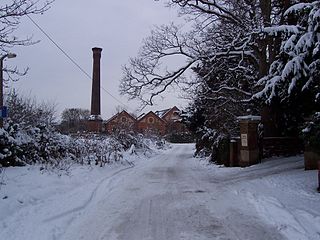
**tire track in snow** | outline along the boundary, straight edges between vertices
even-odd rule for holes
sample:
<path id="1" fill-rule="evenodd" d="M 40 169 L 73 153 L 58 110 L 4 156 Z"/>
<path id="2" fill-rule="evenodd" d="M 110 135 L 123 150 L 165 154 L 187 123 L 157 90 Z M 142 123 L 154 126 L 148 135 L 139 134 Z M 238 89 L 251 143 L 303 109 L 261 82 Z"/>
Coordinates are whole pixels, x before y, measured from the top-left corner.
<path id="1" fill-rule="evenodd" d="M 138 170 L 142 170 L 148 166 L 148 161 L 147 164 L 137 165 L 132 165 L 126 168 L 118 170 L 110 176 L 108 176 L 105 178 L 99 181 L 99 182 L 93 190 L 90 195 L 90 196 L 87 201 L 80 206 L 76 207 L 64 212 L 49 218 L 48 218 L 43 221 L 50 222 L 69 216 L 70 219 L 66 223 L 64 228 L 59 230 L 59 232 L 54 234 L 54 240 L 60 239 L 64 239 L 65 236 L 69 230 L 70 227 L 75 223 L 76 223 L 79 218 L 80 217 L 76 215 L 82 213 L 94 200 L 98 192 L 99 188 L 103 185 L 112 183 L 118 175 L 131 169 L 135 169 L 136 170 L 129 173 L 133 173 Z M 166 155 L 157 155 L 148 159 L 152 159 L 156 158 L 157 160 L 161 160 L 166 158 Z M 106 193 L 107 193 L 111 192 L 114 188 L 113 187 L 109 187 Z M 170 152 L 173 149 L 169 149 Z"/>
<path id="2" fill-rule="evenodd" d="M 115 222 L 121 212 L 123 215 L 123 203 L 120 201 L 113 201 L 114 197 L 116 196 L 116 199 L 123 199 L 123 197 L 118 198 L 120 190 L 120 195 L 126 192 L 126 187 L 128 187 L 128 175 L 130 180 L 135 179 L 142 173 L 145 173 L 156 164 L 158 163 L 162 165 L 161 163 L 168 160 L 168 155 L 171 155 L 174 151 L 174 149 L 168 149 L 168 150 L 156 155 L 156 156 L 150 158 L 142 164 L 137 165 L 132 171 L 126 173 L 126 177 L 122 180 L 124 180 L 112 195 L 110 195 L 110 198 L 105 198 L 101 205 L 96 209 L 93 208 L 91 212 L 91 208 L 87 210 L 90 214 L 81 219 L 79 218 L 75 219 L 68 227 L 63 230 L 65 231 L 56 238 L 61 239 L 74 239 L 74 232 L 78 231 L 77 235 L 77 239 L 118 239 L 116 232 L 108 232 L 105 230 L 106 226 L 105 224 L 110 221 L 110 217 Z M 138 215 L 148 216 L 142 219 L 152 219 L 147 215 L 152 213 L 153 206 L 153 202 L 145 202 L 148 207 L 143 209 L 140 213 L 137 208 Z M 125 219 L 130 221 L 134 224 L 142 224 L 141 233 L 142 234 L 144 230 L 144 226 L 148 226 L 146 221 L 141 222 L 141 218 L 134 218 L 130 220 L 130 216 Z M 100 231 L 95 231 L 88 233 L 88 231 L 79 231 L 80 229 L 100 229 Z M 112 208 L 115 209 L 115 213 L 110 207 L 110 199 L 114 203 Z M 130 204 L 125 206 L 124 210 L 127 207 L 131 208 L 136 209 L 133 205 Z M 133 235 L 129 235 L 129 237 L 124 239 L 132 239 Z M 133 184 L 129 179 L 129 187 Z M 138 207 L 141 201 L 137 201 Z M 103 213 L 101 212 L 101 208 L 104 209 Z M 98 194 L 97 198 L 99 198 L 101 194 Z M 121 206 L 120 210 L 117 209 Z M 148 210 L 149 208 L 151 212 Z"/>
<path id="3" fill-rule="evenodd" d="M 131 166 L 119 170 L 114 173 L 110 176 L 108 176 L 99 181 L 98 183 L 92 191 L 89 197 L 83 204 L 79 206 L 63 212 L 54 216 L 48 218 L 43 220 L 44 223 L 46 223 L 65 217 L 71 214 L 74 214 L 78 212 L 83 210 L 88 207 L 88 205 L 92 202 L 96 195 L 98 191 L 102 184 L 106 183 L 106 181 L 112 181 L 114 177 L 125 171 L 126 171 L 135 167 L 136 166 L 132 165 Z"/>

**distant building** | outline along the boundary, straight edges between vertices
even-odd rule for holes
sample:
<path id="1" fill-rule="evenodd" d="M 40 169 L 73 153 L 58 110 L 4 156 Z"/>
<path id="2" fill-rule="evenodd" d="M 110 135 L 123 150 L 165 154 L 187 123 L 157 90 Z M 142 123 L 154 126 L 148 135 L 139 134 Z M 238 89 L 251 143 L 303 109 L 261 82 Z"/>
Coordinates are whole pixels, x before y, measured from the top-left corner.
<path id="1" fill-rule="evenodd" d="M 175 106 L 172 108 L 166 109 L 164 110 L 156 111 L 155 114 L 167 122 L 169 122 L 176 121 L 180 119 L 180 115 L 179 114 L 180 110 Z"/>
<path id="2" fill-rule="evenodd" d="M 151 110 L 150 112 L 144 115 L 140 116 L 137 120 L 137 131 L 146 134 L 150 133 L 154 134 L 165 135 L 166 131 L 166 121 L 161 118 L 153 112 Z"/>
<path id="3" fill-rule="evenodd" d="M 125 129 L 128 130 L 132 131 L 136 131 L 136 126 L 137 122 L 136 118 L 135 118 L 124 110 L 122 112 L 118 113 L 112 117 L 104 123 L 104 128 L 105 132 L 109 134 L 117 130 Z"/>
<path id="4" fill-rule="evenodd" d="M 180 111 L 175 105 L 173 108 L 171 108 L 155 112 L 151 111 L 145 114 L 141 114 L 138 118 L 136 118 L 125 111 L 118 113 L 112 117 L 104 123 L 104 131 L 108 134 L 121 129 L 138 132 L 145 134 L 155 134 L 164 135 L 174 133 L 178 133 L 187 132 L 186 126 L 181 122 Z"/>
<path id="5" fill-rule="evenodd" d="M 188 132 L 187 128 L 186 128 L 185 124 L 181 123 L 181 120 L 180 111 L 175 105 L 173 108 L 159 111 L 154 112 L 159 116 L 159 117 L 166 121 L 166 133 L 168 134 L 179 133 Z"/>

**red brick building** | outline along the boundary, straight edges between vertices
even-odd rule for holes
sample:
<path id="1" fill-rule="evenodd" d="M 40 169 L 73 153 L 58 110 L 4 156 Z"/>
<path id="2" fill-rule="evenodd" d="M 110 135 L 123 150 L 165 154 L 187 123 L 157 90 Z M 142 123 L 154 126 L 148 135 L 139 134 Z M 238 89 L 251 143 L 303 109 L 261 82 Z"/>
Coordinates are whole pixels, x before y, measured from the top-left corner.
<path id="1" fill-rule="evenodd" d="M 167 122 L 172 122 L 180 119 L 180 115 L 179 114 L 180 110 L 175 106 L 172 108 L 167 109 L 163 110 L 157 111 L 154 113 L 159 116 L 161 118 Z"/>
<path id="2" fill-rule="evenodd" d="M 141 132 L 142 133 L 151 133 L 156 134 L 165 135 L 166 131 L 166 121 L 161 118 L 153 112 L 151 110 L 150 112 L 141 116 L 137 119 L 137 131 Z"/>
<path id="3" fill-rule="evenodd" d="M 159 116 L 159 117 L 166 121 L 166 133 L 170 134 L 171 133 L 175 133 L 188 132 L 187 128 L 186 127 L 183 123 L 181 123 L 180 111 L 175 105 L 173 108 L 159 111 L 154 112 Z"/>
<path id="4" fill-rule="evenodd" d="M 137 122 L 136 118 L 135 118 L 124 110 L 122 112 L 118 113 L 112 117 L 104 123 L 104 131 L 109 134 L 117 130 L 125 129 L 131 131 L 136 131 L 136 126 Z"/>
<path id="5" fill-rule="evenodd" d="M 180 110 L 175 106 L 172 108 L 154 112 L 151 111 L 146 114 L 143 114 L 137 118 L 134 117 L 125 111 L 120 112 L 112 117 L 104 123 L 104 131 L 109 134 L 116 130 L 121 129 L 125 129 L 142 133 L 146 134 L 150 133 L 163 135 L 172 133 L 187 132 L 185 125 L 180 122 L 180 116 L 179 114 Z"/>

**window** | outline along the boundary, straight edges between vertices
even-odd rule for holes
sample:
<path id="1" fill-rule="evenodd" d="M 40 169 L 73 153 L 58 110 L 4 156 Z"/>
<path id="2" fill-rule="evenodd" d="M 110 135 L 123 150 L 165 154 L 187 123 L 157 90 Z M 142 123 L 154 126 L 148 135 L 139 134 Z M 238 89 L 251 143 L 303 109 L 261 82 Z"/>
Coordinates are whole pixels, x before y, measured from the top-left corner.
<path id="1" fill-rule="evenodd" d="M 154 118 L 150 117 L 148 119 L 148 123 L 153 123 L 154 122 Z"/>
<path id="2" fill-rule="evenodd" d="M 122 117 L 121 120 L 121 122 L 124 122 L 122 123 L 126 122 L 127 119 L 124 117 Z"/>

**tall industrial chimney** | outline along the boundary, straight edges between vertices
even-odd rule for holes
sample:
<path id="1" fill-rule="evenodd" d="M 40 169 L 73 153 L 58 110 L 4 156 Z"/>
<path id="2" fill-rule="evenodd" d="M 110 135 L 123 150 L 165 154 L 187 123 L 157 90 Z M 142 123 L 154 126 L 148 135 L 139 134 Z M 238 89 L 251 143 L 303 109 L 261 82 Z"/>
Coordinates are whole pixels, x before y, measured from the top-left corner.
<path id="1" fill-rule="evenodd" d="M 100 82 L 100 63 L 102 48 L 98 48 L 94 47 L 96 48 L 92 48 L 93 54 L 93 66 L 92 85 L 91 106 L 91 115 L 87 122 L 87 129 L 89 132 L 93 132 L 97 133 L 101 132 L 103 128 L 102 127 L 101 109 Z"/>
<path id="2" fill-rule="evenodd" d="M 96 117 L 97 119 L 101 114 L 101 109 L 100 82 L 100 63 L 102 48 L 100 48 L 94 47 L 96 48 L 92 48 L 93 54 L 93 67 L 92 86 L 91 106 L 91 115 Z"/>

